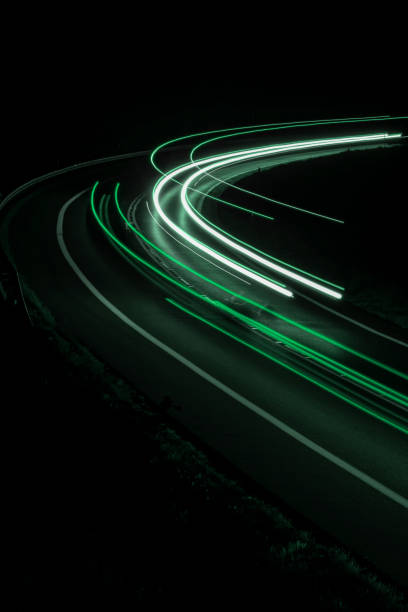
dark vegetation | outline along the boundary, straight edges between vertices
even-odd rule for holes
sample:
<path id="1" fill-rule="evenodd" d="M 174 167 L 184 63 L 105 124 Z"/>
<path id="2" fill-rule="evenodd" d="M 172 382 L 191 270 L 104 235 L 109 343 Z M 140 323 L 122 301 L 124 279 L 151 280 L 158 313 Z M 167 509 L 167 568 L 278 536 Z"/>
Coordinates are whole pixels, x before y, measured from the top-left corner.
<path id="1" fill-rule="evenodd" d="M 269 602 L 279 609 L 309 607 L 314 610 L 406 610 L 405 596 L 383 577 L 298 517 L 292 516 L 277 502 L 235 473 L 234 469 L 179 428 L 166 414 L 166 403 L 155 405 L 82 347 L 63 338 L 55 329 L 53 317 L 26 285 L 24 290 L 33 325 L 28 321 L 12 272 L 4 259 L 2 266 L 6 301 L 1 300 L 2 339 L 4 359 L 2 382 L 3 409 L 9 420 L 8 497 L 11 502 L 9 528 L 17 561 L 18 596 L 51 598 L 57 606 L 69 596 L 111 588 L 130 595 L 134 603 L 177 604 L 191 608 L 199 603 L 229 605 Z"/>

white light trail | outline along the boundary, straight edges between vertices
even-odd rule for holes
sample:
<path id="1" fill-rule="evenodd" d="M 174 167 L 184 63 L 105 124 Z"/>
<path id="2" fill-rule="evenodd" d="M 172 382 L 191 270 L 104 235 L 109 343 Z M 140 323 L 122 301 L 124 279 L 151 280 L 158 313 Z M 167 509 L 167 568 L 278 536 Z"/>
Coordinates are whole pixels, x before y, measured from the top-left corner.
<path id="1" fill-rule="evenodd" d="M 228 258 L 196 239 L 170 220 L 163 210 L 160 204 L 160 195 L 164 187 L 181 174 L 196 168 L 200 168 L 184 181 L 180 194 L 182 205 L 191 218 L 204 230 L 218 240 L 253 260 L 279 273 L 318 291 L 337 299 L 341 299 L 342 294 L 259 256 L 254 252 L 244 247 L 212 228 L 194 213 L 187 200 L 187 191 L 192 182 L 209 170 L 222 167 L 233 163 L 288 151 L 328 146 L 385 140 L 401 137 L 401 134 L 380 133 L 367 136 L 357 136 L 315 140 L 268 146 L 215 156 L 195 161 L 184 165 L 164 175 L 157 183 L 153 191 L 153 203 L 158 214 L 167 225 L 186 240 L 218 261 L 261 284 L 288 297 L 293 297 L 293 293 L 285 288 Z M 206 167 L 200 167 L 203 163 Z"/>

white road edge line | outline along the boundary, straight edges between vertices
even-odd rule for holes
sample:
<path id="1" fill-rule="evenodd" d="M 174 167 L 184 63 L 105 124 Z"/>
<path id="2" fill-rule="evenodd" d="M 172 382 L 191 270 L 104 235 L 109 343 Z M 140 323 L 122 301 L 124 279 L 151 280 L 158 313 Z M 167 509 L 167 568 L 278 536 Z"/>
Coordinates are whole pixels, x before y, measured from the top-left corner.
<path id="1" fill-rule="evenodd" d="M 118 318 L 136 332 L 194 372 L 208 382 L 286 434 L 316 453 L 390 499 L 408 510 L 408 499 L 394 491 L 311 440 L 287 425 L 235 391 L 211 375 L 139 326 L 105 298 L 80 269 L 71 256 L 66 246 L 63 236 L 63 222 L 65 214 L 69 206 L 88 190 L 84 190 L 71 198 L 63 205 L 58 216 L 56 231 L 57 240 L 63 255 L 68 263 L 83 283 L 96 298 Z"/>

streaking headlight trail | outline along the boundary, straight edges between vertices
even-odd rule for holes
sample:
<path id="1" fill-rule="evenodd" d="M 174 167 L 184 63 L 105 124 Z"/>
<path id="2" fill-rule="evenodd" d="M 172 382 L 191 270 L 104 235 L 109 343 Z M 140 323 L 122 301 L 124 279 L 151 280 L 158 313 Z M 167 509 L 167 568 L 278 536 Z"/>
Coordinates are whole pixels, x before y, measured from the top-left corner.
<path id="1" fill-rule="evenodd" d="M 329 296 L 338 299 L 342 297 L 341 293 L 274 263 L 260 256 L 256 253 L 246 248 L 217 231 L 195 214 L 188 201 L 187 191 L 192 183 L 209 170 L 213 170 L 230 164 L 289 151 L 308 149 L 320 147 L 372 142 L 399 138 L 402 134 L 394 134 L 383 133 L 365 136 L 325 139 L 271 146 L 207 158 L 182 166 L 168 173 L 158 181 L 153 192 L 153 200 L 156 210 L 161 218 L 170 228 L 192 244 L 225 265 L 278 292 L 289 297 L 293 296 L 292 292 L 250 271 L 220 254 L 194 238 L 170 220 L 164 211 L 160 203 L 160 195 L 166 185 L 177 177 L 195 168 L 199 164 L 205 164 L 204 168 L 195 172 L 184 181 L 180 196 L 183 207 L 193 220 L 210 234 L 247 257 L 283 275 Z"/>
<path id="2" fill-rule="evenodd" d="M 307 299 L 296 289 L 300 285 L 323 296 L 341 300 L 343 288 L 252 246 L 208 220 L 191 200 L 198 195 L 202 203 L 206 197 L 222 204 L 229 204 L 224 199 L 209 194 L 212 189 L 229 183 L 218 176 L 218 171 L 233 177 L 256 170 L 257 160 L 264 160 L 265 167 L 279 165 L 279 157 L 304 151 L 317 151 L 317 156 L 330 151 L 339 152 L 349 147 L 374 146 L 401 138 L 400 132 L 375 131 L 374 133 L 298 140 L 235 150 L 193 159 L 193 153 L 201 146 L 196 144 L 190 150 L 189 160 L 165 171 L 160 170 L 156 161 L 157 153 L 179 141 L 218 134 L 214 132 L 183 137 L 157 147 L 151 156 L 152 165 L 162 174 L 147 197 L 153 204 L 153 216 L 148 201 L 138 208 L 140 220 L 147 225 L 147 235 L 136 219 L 136 207 L 132 203 L 126 215 L 119 199 L 119 182 L 111 201 L 115 211 L 131 232 L 126 232 L 129 239 L 134 235 L 150 257 L 141 257 L 134 244 L 120 239 L 109 217 L 108 198 L 102 196 L 99 205 L 95 202 L 97 183 L 92 190 L 91 203 L 94 216 L 117 250 L 139 269 L 144 269 L 166 292 L 169 303 L 270 360 L 369 415 L 404 433 L 408 433 L 408 397 L 400 381 L 408 381 L 408 374 L 376 358 L 338 340 L 285 314 L 286 297 L 293 303 Z M 223 135 L 208 139 L 203 143 L 263 130 L 287 129 L 295 125 L 316 126 L 319 122 L 285 124 L 280 128 L 275 126 L 247 128 L 220 131 Z M 340 123 L 391 120 L 387 117 L 325 121 L 325 125 Z M 268 293 L 276 296 L 272 309 L 268 304 Z M 273 225 L 279 232 L 279 216 L 273 219 Z M 187 298 L 188 304 L 180 304 L 180 294 Z M 221 314 L 231 323 L 219 324 Z M 293 207 L 301 214 L 315 212 Z M 251 330 L 252 340 L 248 336 L 244 329 Z M 337 220 L 319 215 L 325 221 Z M 244 278 L 248 288 L 241 289 Z M 292 286 L 282 284 L 282 279 Z"/>

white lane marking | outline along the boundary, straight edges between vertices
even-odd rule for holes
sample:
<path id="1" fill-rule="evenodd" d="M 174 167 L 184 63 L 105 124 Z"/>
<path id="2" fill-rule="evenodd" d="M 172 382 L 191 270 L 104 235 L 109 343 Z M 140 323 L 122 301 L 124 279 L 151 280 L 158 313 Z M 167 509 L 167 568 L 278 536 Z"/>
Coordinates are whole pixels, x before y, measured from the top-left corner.
<path id="1" fill-rule="evenodd" d="M 395 343 L 399 344 L 405 348 L 408 348 L 408 344 L 401 340 L 395 338 L 377 330 L 345 315 L 340 313 L 328 306 L 321 304 L 321 303 L 298 291 L 294 290 L 295 293 L 303 298 L 341 318 L 364 329 L 368 331 L 384 338 Z"/>
<path id="2" fill-rule="evenodd" d="M 284 423 L 229 387 L 155 337 L 138 325 L 104 297 L 79 268 L 71 256 L 65 244 L 63 236 L 63 221 L 65 213 L 69 206 L 85 192 L 81 192 L 66 202 L 60 210 L 57 223 L 57 240 L 63 254 L 68 263 L 83 283 L 96 298 L 116 316 L 137 333 L 184 365 L 192 371 L 236 401 L 286 434 L 335 465 L 342 469 L 372 488 L 406 509 L 408 509 L 408 499 L 399 494 L 350 464 Z"/>
<path id="3" fill-rule="evenodd" d="M 252 284 L 248 281 L 239 277 L 236 275 L 226 270 L 220 266 L 212 262 L 198 253 L 193 249 L 176 238 L 160 224 L 160 223 L 153 215 L 150 210 L 148 202 L 146 200 L 147 209 L 149 213 L 152 218 L 158 225 L 162 230 L 182 246 L 188 249 L 201 258 L 212 265 L 218 268 L 224 272 L 249 285 Z M 133 217 L 133 222 L 135 223 L 134 215 Z"/>
<path id="4" fill-rule="evenodd" d="M 97 165 L 115 161 L 149 154 L 152 150 L 141 151 L 111 156 L 74 164 L 65 168 L 53 171 L 35 178 L 23 184 L 7 195 L 0 203 L 0 212 L 6 204 L 25 190 L 47 179 L 59 176 L 69 172 Z"/>
<path id="5" fill-rule="evenodd" d="M 20 291 L 22 298 L 25 310 L 27 314 L 31 326 L 33 326 L 33 322 L 28 309 L 26 301 L 24 295 L 24 293 L 21 281 L 20 280 L 20 276 L 16 268 L 16 274 Z"/>

